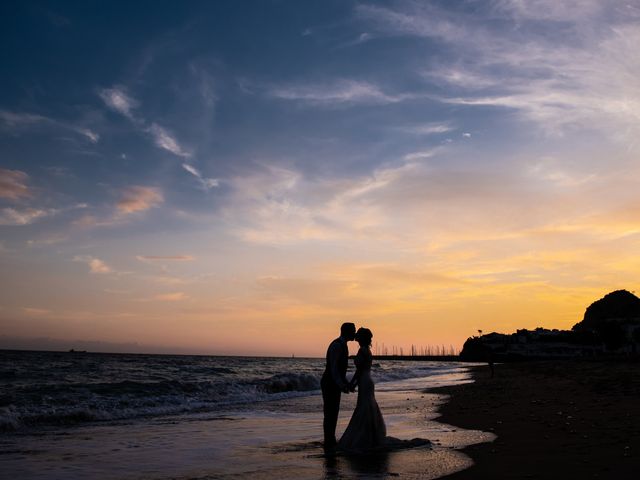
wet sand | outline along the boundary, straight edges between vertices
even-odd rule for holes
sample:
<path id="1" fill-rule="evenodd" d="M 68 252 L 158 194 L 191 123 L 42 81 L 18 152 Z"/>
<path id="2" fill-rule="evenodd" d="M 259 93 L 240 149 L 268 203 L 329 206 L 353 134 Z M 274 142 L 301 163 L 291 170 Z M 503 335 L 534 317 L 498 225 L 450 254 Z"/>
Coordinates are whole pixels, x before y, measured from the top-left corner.
<path id="1" fill-rule="evenodd" d="M 233 411 L 152 418 L 103 424 L 93 424 L 75 428 L 54 428 L 34 434 L 20 433 L 0 437 L 0 477 L 30 480 L 65 480 L 69 478 L 98 478 L 108 480 L 232 480 L 250 478 L 267 480 L 334 479 L 382 479 L 393 477 L 419 480 L 438 478 L 471 465 L 471 459 L 459 451 L 463 446 L 492 440 L 493 435 L 478 431 L 461 429 L 433 421 L 445 396 L 420 392 L 426 385 L 439 383 L 433 378 L 401 381 L 382 385 L 376 395 L 386 421 L 388 434 L 404 440 L 420 437 L 431 441 L 433 445 L 367 456 L 324 458 L 321 442 L 322 426 L 322 398 L 317 395 L 250 404 Z M 344 395 L 337 433 L 344 431 L 358 395 Z M 469 380 L 465 373 L 445 378 L 448 383 Z"/>
<path id="2" fill-rule="evenodd" d="M 449 401 L 440 408 L 440 421 L 466 429 L 477 429 L 495 433 L 498 437 L 493 442 L 468 446 L 461 451 L 472 457 L 475 464 L 467 469 L 445 477 L 449 480 L 482 479 L 515 479 L 519 478 L 552 479 L 573 478 L 638 479 L 640 474 L 640 362 L 565 361 L 561 362 L 538 362 L 495 365 L 495 378 L 491 378 L 488 366 L 474 368 L 475 383 L 430 390 L 451 395 Z"/>
<path id="3" fill-rule="evenodd" d="M 433 420 L 445 397 L 437 394 L 422 393 L 416 390 L 400 391 L 379 391 L 376 395 L 383 412 L 389 435 L 402 439 L 425 438 L 432 442 L 431 446 L 405 449 L 370 455 L 349 455 L 324 456 L 321 440 L 322 403 L 319 396 L 283 400 L 290 418 L 280 414 L 263 417 L 254 412 L 248 417 L 241 419 L 232 430 L 227 426 L 226 433 L 231 439 L 236 434 L 238 442 L 232 442 L 232 448 L 216 459 L 216 465 L 208 471 L 217 480 L 231 480 L 253 478 L 265 480 L 370 479 L 402 478 L 412 480 L 426 480 L 439 478 L 452 472 L 470 467 L 472 460 L 459 451 L 467 445 L 493 440 L 493 435 L 484 432 L 457 428 Z M 355 405 L 357 395 L 345 395 L 342 401 L 340 417 L 337 430 L 339 436 L 344 430 Z M 271 401 L 260 406 L 267 412 L 271 409 L 284 410 L 284 406 Z M 195 477 L 175 477 L 181 480 L 193 480 Z M 255 442 L 246 442 L 251 433 Z M 196 477 L 210 480 L 210 476 Z"/>

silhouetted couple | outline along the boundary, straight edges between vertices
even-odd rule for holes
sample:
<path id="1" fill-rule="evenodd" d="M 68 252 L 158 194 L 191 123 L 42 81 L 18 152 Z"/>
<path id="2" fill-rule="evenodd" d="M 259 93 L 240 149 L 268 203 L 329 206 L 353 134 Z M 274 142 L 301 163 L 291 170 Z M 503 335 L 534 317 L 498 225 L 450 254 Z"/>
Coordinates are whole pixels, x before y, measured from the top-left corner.
<path id="1" fill-rule="evenodd" d="M 324 409 L 324 446 L 326 451 L 333 451 L 337 448 L 349 452 L 361 452 L 382 446 L 385 442 L 386 428 L 381 412 L 375 399 L 374 386 L 370 373 L 372 362 L 371 346 L 372 332 L 366 328 L 356 329 L 354 323 L 344 323 L 341 327 L 341 335 L 329 345 L 326 357 L 326 368 L 321 381 Z M 354 392 L 357 385 L 358 389 L 357 404 L 348 426 L 338 443 L 335 434 L 342 393 Z M 346 377 L 348 362 L 348 341 L 357 340 L 360 347 L 355 359 L 356 372 L 349 382 Z"/>

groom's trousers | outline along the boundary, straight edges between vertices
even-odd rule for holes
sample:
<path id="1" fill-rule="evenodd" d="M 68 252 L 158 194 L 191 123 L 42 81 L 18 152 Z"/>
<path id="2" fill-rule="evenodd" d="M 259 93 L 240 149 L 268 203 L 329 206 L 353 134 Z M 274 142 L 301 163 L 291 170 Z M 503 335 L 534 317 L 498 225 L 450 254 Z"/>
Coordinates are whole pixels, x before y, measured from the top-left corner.
<path id="1" fill-rule="evenodd" d="M 341 391 L 333 381 L 323 376 L 321 383 L 323 402 L 323 408 L 324 418 L 323 422 L 324 436 L 324 444 L 325 448 L 335 446 L 337 442 L 335 434 L 339 411 L 341 396 Z"/>

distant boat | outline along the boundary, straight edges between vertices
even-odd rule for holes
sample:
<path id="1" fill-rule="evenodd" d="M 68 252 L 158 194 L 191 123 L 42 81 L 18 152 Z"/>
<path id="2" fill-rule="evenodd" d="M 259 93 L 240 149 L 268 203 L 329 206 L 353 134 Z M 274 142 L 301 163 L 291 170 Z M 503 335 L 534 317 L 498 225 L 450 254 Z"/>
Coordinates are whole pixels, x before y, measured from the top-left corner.
<path id="1" fill-rule="evenodd" d="M 69 350 L 69 353 L 87 353 L 87 351 L 85 350 L 74 350 L 73 348 Z"/>

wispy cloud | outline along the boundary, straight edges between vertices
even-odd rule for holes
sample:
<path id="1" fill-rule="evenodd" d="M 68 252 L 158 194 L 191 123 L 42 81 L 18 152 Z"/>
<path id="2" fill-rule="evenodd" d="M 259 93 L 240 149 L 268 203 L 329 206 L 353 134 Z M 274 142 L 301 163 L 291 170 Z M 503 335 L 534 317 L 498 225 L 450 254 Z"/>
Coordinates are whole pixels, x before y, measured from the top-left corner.
<path id="1" fill-rule="evenodd" d="M 49 210 L 33 208 L 27 208 L 19 209 L 7 207 L 0 210 L 0 225 L 13 226 L 19 226 L 28 225 L 34 223 L 35 221 L 53 214 L 57 212 L 56 210 Z"/>
<path id="2" fill-rule="evenodd" d="M 170 302 L 177 302 L 186 300 L 190 297 L 186 293 L 182 292 L 172 292 L 170 293 L 160 294 L 155 296 L 154 299 L 159 301 Z"/>
<path id="3" fill-rule="evenodd" d="M 124 87 L 117 86 L 112 88 L 103 89 L 98 92 L 99 96 L 108 107 L 129 119 L 137 129 L 151 136 L 156 146 L 177 156 L 187 158 L 191 156 L 191 153 L 181 145 L 172 133 L 166 128 L 154 122 L 149 122 L 141 116 L 134 113 L 140 104 L 140 102 L 131 96 Z"/>
<path id="4" fill-rule="evenodd" d="M 573 188 L 595 180 L 597 176 L 593 173 L 583 173 L 575 174 L 567 171 L 557 159 L 551 158 L 543 158 L 529 166 L 529 171 L 532 176 L 549 182 L 560 187 Z"/>
<path id="5" fill-rule="evenodd" d="M 252 243 L 288 243 L 300 241 L 301 239 L 324 238 L 331 234 L 331 227 L 319 225 L 313 218 L 313 212 L 297 199 L 297 193 L 301 187 L 302 176 L 299 172 L 277 166 L 267 165 L 255 170 L 248 174 L 229 179 L 232 190 L 228 205 L 222 210 L 222 214 L 230 221 L 233 230 L 240 238 Z"/>
<path id="6" fill-rule="evenodd" d="M 0 168 L 0 198 L 5 198 L 11 200 L 19 200 L 23 198 L 29 198 L 32 194 L 30 189 L 27 184 L 29 177 L 25 172 L 18 170 L 12 170 Z"/>
<path id="7" fill-rule="evenodd" d="M 404 9 L 392 9 L 373 5 L 361 4 L 356 7 L 356 15 L 370 24 L 376 29 L 382 33 L 397 35 L 416 36 L 430 38 L 435 38 L 447 41 L 452 41 L 467 36 L 466 28 L 462 23 L 456 22 L 444 12 L 426 3 L 414 3 L 404 2 Z"/>
<path id="8" fill-rule="evenodd" d="M 366 43 L 370 41 L 375 38 L 372 34 L 367 32 L 363 32 L 358 35 L 355 39 L 348 41 L 340 45 L 339 48 L 345 48 L 352 47 Z"/>
<path id="9" fill-rule="evenodd" d="M 232 194 L 230 204 L 222 210 L 236 234 L 246 241 L 252 243 L 288 244 L 307 241 L 368 238 L 374 237 L 385 223 L 385 213 L 377 199 L 388 191 L 395 191 L 395 184 L 403 178 L 412 176 L 416 167 L 413 163 L 405 162 L 397 166 L 376 169 L 369 175 L 353 178 L 331 178 L 307 180 L 302 172 L 277 166 L 266 166 L 250 175 L 230 179 Z"/>
<path id="10" fill-rule="evenodd" d="M 367 32 L 362 32 L 354 41 L 353 40 L 349 46 L 353 46 L 365 43 L 373 39 L 374 37 L 371 33 Z"/>
<path id="11" fill-rule="evenodd" d="M 439 151 L 436 149 L 428 149 L 426 150 L 421 150 L 409 153 L 404 156 L 404 160 L 408 162 L 413 162 L 427 159 L 432 157 Z"/>
<path id="12" fill-rule="evenodd" d="M 471 106 L 492 106 L 513 109 L 548 133 L 559 134 L 572 128 L 597 129 L 613 137 L 636 138 L 639 131 L 640 107 L 640 61 L 635 53 L 640 37 L 637 9 L 634 15 L 626 1 L 615 1 L 606 7 L 594 0 L 562 2 L 543 0 L 524 2 L 517 0 L 497 0 L 486 4 L 486 9 L 474 9 L 473 15 L 446 10 L 435 5 L 410 2 L 396 3 L 395 9 L 361 4 L 355 9 L 360 18 L 381 35 L 398 35 L 437 39 L 450 55 L 433 59 L 423 73 L 428 81 L 445 86 L 451 92 L 440 99 L 449 103 Z M 500 28 L 492 27 L 496 20 L 503 22 Z"/>
<path id="13" fill-rule="evenodd" d="M 152 261 L 150 262 L 159 261 L 191 261 L 196 258 L 191 255 L 164 255 L 166 256 L 158 255 L 139 255 L 135 258 L 141 261 Z"/>
<path id="14" fill-rule="evenodd" d="M 17 131 L 33 128 L 39 125 L 48 125 L 51 127 L 72 131 L 83 136 L 91 142 L 96 144 L 101 136 L 96 132 L 86 127 L 79 126 L 68 122 L 54 119 L 46 116 L 24 112 L 13 112 L 4 110 L 0 110 L 0 126 L 6 129 Z"/>
<path id="15" fill-rule="evenodd" d="M 598 0 L 566 0 L 562 2 L 558 2 L 551 0 L 498 0 L 494 2 L 496 9 L 503 11 L 518 20 L 548 20 L 578 22 L 594 18 L 610 7 Z M 617 2 L 610 2 L 614 4 Z"/>
<path id="16" fill-rule="evenodd" d="M 228 179 L 232 194 L 222 212 L 232 231 L 246 242 L 261 244 L 311 244 L 321 241 L 337 241 L 346 246 L 366 241 L 368 245 L 379 243 L 400 250 L 424 250 L 425 245 L 445 245 L 466 241 L 485 249 L 489 238 L 508 237 L 515 244 L 525 244 L 532 231 L 547 228 L 554 230 L 570 221 L 586 225 L 584 218 L 597 210 L 603 218 L 627 206 L 621 199 L 631 202 L 631 197 L 618 188 L 621 194 L 603 201 L 597 206 L 575 199 L 597 197 L 606 184 L 628 185 L 634 177 L 627 172 L 605 177 L 596 175 L 584 165 L 534 159 L 515 161 L 498 169 L 482 164 L 467 164 L 441 168 L 456 152 L 443 146 L 439 151 L 414 152 L 404 161 L 392 166 L 373 169 L 369 174 L 343 178 L 331 177 L 309 179 L 302 171 L 274 166 L 259 168 L 241 177 Z M 615 225 L 614 232 L 634 232 L 626 220 Z M 580 231 L 590 238 L 595 231 L 581 226 Z M 420 162 L 424 157 L 432 157 L 434 161 Z"/>
<path id="17" fill-rule="evenodd" d="M 431 67 L 419 72 L 421 76 L 430 82 L 445 87 L 456 86 L 464 89 L 479 90 L 497 86 L 499 85 L 500 78 L 478 73 L 457 65 L 439 65 L 434 68 Z"/>
<path id="18" fill-rule="evenodd" d="M 133 110 L 137 108 L 140 103 L 129 95 L 125 88 L 116 86 L 117 87 L 103 89 L 98 92 L 100 97 L 109 108 L 133 120 Z"/>
<path id="19" fill-rule="evenodd" d="M 211 178 L 207 178 L 202 175 L 201 172 L 191 165 L 184 163 L 183 162 L 182 166 L 184 170 L 185 170 L 195 177 L 203 188 L 206 190 L 219 186 L 220 182 L 218 179 Z"/>
<path id="20" fill-rule="evenodd" d="M 191 153 L 184 150 L 184 149 L 169 131 L 155 123 L 152 123 L 147 130 L 152 136 L 156 145 L 160 148 L 168 151 L 177 156 L 184 157 L 190 157 Z"/>
<path id="21" fill-rule="evenodd" d="M 277 87 L 270 90 L 269 94 L 274 97 L 286 100 L 298 101 L 319 106 L 333 106 L 359 104 L 387 104 L 401 102 L 412 97 L 406 94 L 387 94 L 380 87 L 368 82 L 351 80 L 340 80 L 324 84 L 297 85 Z"/>
<path id="22" fill-rule="evenodd" d="M 446 122 L 431 122 L 426 124 L 413 125 L 402 127 L 398 127 L 397 130 L 407 133 L 417 135 L 434 135 L 438 134 L 447 133 L 456 130 L 450 123 Z"/>
<path id="23" fill-rule="evenodd" d="M 111 227 L 124 225 L 134 218 L 137 218 L 135 214 L 140 214 L 152 208 L 160 206 L 164 201 L 164 196 L 162 191 L 159 187 L 155 187 L 136 185 L 132 185 L 123 188 L 117 192 L 118 198 L 112 208 L 108 211 L 94 211 L 89 213 L 85 213 L 75 218 L 72 222 L 72 226 L 82 229 L 87 229 L 99 227 Z"/>
<path id="24" fill-rule="evenodd" d="M 48 118 L 40 115 L 28 113 L 20 113 L 12 112 L 4 110 L 0 110 L 0 119 L 5 126 L 12 127 L 21 127 L 36 124 L 41 122 L 48 121 Z"/>
<path id="25" fill-rule="evenodd" d="M 162 275 L 158 275 L 147 277 L 146 276 L 147 280 L 163 285 L 175 286 L 180 285 L 184 285 L 190 283 L 191 281 L 187 279 L 173 276 L 169 275 L 165 270 Z"/>
<path id="26" fill-rule="evenodd" d="M 99 141 L 100 135 L 95 132 L 89 129 L 83 128 L 78 128 L 76 131 L 82 135 L 83 135 L 93 143 L 97 143 Z"/>
<path id="27" fill-rule="evenodd" d="M 12 225 L 14 226 L 29 225 L 39 220 L 63 213 L 86 208 L 86 204 L 81 203 L 73 205 L 59 208 L 25 207 L 7 207 L 0 209 L 0 225 Z"/>
<path id="28" fill-rule="evenodd" d="M 164 198 L 161 190 L 155 187 L 138 186 L 130 186 L 126 188 L 121 192 L 120 199 L 116 206 L 118 211 L 124 214 L 128 214 L 145 211 L 161 204 L 164 200 Z"/>
<path id="29" fill-rule="evenodd" d="M 81 255 L 83 256 L 76 256 L 72 259 L 77 262 L 81 262 L 87 264 L 89 268 L 90 273 L 95 274 L 104 274 L 113 273 L 113 269 L 102 260 L 98 258 L 91 256 Z"/>

